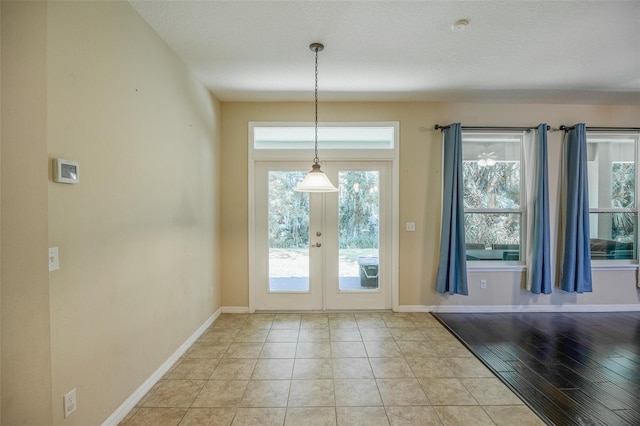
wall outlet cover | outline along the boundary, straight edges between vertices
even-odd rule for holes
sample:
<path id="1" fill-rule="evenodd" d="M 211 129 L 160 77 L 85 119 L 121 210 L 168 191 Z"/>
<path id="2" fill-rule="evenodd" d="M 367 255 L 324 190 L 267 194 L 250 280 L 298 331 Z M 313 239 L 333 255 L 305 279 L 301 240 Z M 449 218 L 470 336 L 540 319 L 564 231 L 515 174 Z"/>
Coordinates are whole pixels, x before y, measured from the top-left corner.
<path id="1" fill-rule="evenodd" d="M 76 396 L 76 389 L 74 388 L 66 394 L 65 394 L 63 398 L 64 412 L 64 417 L 66 418 L 76 410 L 77 403 Z"/>
<path id="2" fill-rule="evenodd" d="M 58 247 L 51 247 L 53 248 L 49 248 L 49 271 L 54 271 L 59 269 L 59 260 Z"/>

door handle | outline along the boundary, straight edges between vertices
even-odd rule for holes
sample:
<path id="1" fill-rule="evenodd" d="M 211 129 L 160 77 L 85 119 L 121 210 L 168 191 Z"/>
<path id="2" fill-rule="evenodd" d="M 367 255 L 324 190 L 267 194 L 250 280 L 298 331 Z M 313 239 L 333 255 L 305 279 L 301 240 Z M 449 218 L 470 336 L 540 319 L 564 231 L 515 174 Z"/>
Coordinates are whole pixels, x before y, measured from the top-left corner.
<path id="1" fill-rule="evenodd" d="M 317 243 L 311 246 L 312 247 L 318 248 L 321 247 L 321 243 L 319 242 L 317 242 Z"/>

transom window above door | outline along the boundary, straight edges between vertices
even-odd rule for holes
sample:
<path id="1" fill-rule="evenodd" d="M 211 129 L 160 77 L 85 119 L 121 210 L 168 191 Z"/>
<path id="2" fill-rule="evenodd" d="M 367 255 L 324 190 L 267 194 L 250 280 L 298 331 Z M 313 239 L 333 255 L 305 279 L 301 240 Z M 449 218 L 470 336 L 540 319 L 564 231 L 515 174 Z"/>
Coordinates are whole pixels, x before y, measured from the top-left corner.
<path id="1" fill-rule="evenodd" d="M 318 134 L 318 149 L 323 160 L 365 159 L 394 159 L 396 153 L 399 127 L 397 122 L 370 122 L 366 123 L 319 123 Z M 254 122 L 249 124 L 250 154 L 254 160 L 285 159 L 299 160 L 311 158 L 315 143 L 314 123 L 274 123 Z"/>

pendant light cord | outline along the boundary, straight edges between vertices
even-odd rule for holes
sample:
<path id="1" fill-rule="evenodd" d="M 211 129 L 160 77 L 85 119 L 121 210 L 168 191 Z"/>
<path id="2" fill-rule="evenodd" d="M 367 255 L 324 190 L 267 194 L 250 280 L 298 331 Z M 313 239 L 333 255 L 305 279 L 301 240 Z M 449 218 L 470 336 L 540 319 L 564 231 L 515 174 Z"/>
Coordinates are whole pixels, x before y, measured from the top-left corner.
<path id="1" fill-rule="evenodd" d="M 337 192 L 338 190 L 331 182 L 325 173 L 322 172 L 318 155 L 318 141 L 319 143 L 318 133 L 318 53 L 324 49 L 324 45 L 320 43 L 311 43 L 309 46 L 310 50 L 315 52 L 315 91 L 314 89 L 315 101 L 315 156 L 313 160 L 312 168 L 300 184 L 295 187 L 294 190 L 300 192 L 320 193 L 331 192 Z"/>
<path id="2" fill-rule="evenodd" d="M 314 165 L 319 163 L 318 152 L 318 54 L 319 48 L 315 46 L 315 107 L 315 156 L 313 161 Z"/>

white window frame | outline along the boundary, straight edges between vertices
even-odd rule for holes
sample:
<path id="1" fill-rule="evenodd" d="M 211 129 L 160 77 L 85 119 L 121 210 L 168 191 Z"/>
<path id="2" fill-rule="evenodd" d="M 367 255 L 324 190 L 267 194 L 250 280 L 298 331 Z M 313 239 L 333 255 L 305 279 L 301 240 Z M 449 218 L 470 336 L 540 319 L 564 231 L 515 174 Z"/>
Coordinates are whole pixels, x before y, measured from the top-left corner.
<path id="1" fill-rule="evenodd" d="M 638 244 L 640 240 L 638 233 L 640 224 L 638 221 L 638 201 L 640 194 L 640 171 L 638 170 L 640 145 L 640 132 L 631 132 L 619 131 L 601 132 L 603 131 L 591 132 L 587 131 L 586 136 L 588 145 L 590 141 L 609 139 L 613 140 L 620 139 L 634 139 L 634 158 L 632 159 L 635 163 L 635 208 L 616 208 L 612 207 L 604 208 L 590 208 L 589 213 L 636 213 L 636 228 L 634 246 L 634 259 L 591 259 L 592 270 L 635 270 L 638 268 L 639 258 Z"/>
<path id="2" fill-rule="evenodd" d="M 462 130 L 462 145 L 464 154 L 465 140 L 465 135 L 467 139 L 467 144 L 478 138 L 490 140 L 495 136 L 508 137 L 520 138 L 520 196 L 519 209 L 477 208 L 464 208 L 464 214 L 470 213 L 489 214 L 520 214 L 520 252 L 518 261 L 500 260 L 487 260 L 483 261 L 471 260 L 466 260 L 468 272 L 483 271 L 511 271 L 520 272 L 526 270 L 526 261 L 527 257 L 526 246 L 526 229 L 527 217 L 525 169 L 525 155 L 524 132 L 516 131 L 504 131 L 496 130 L 486 131 L 470 130 L 468 131 Z M 497 142 L 501 138 L 495 138 Z"/>

